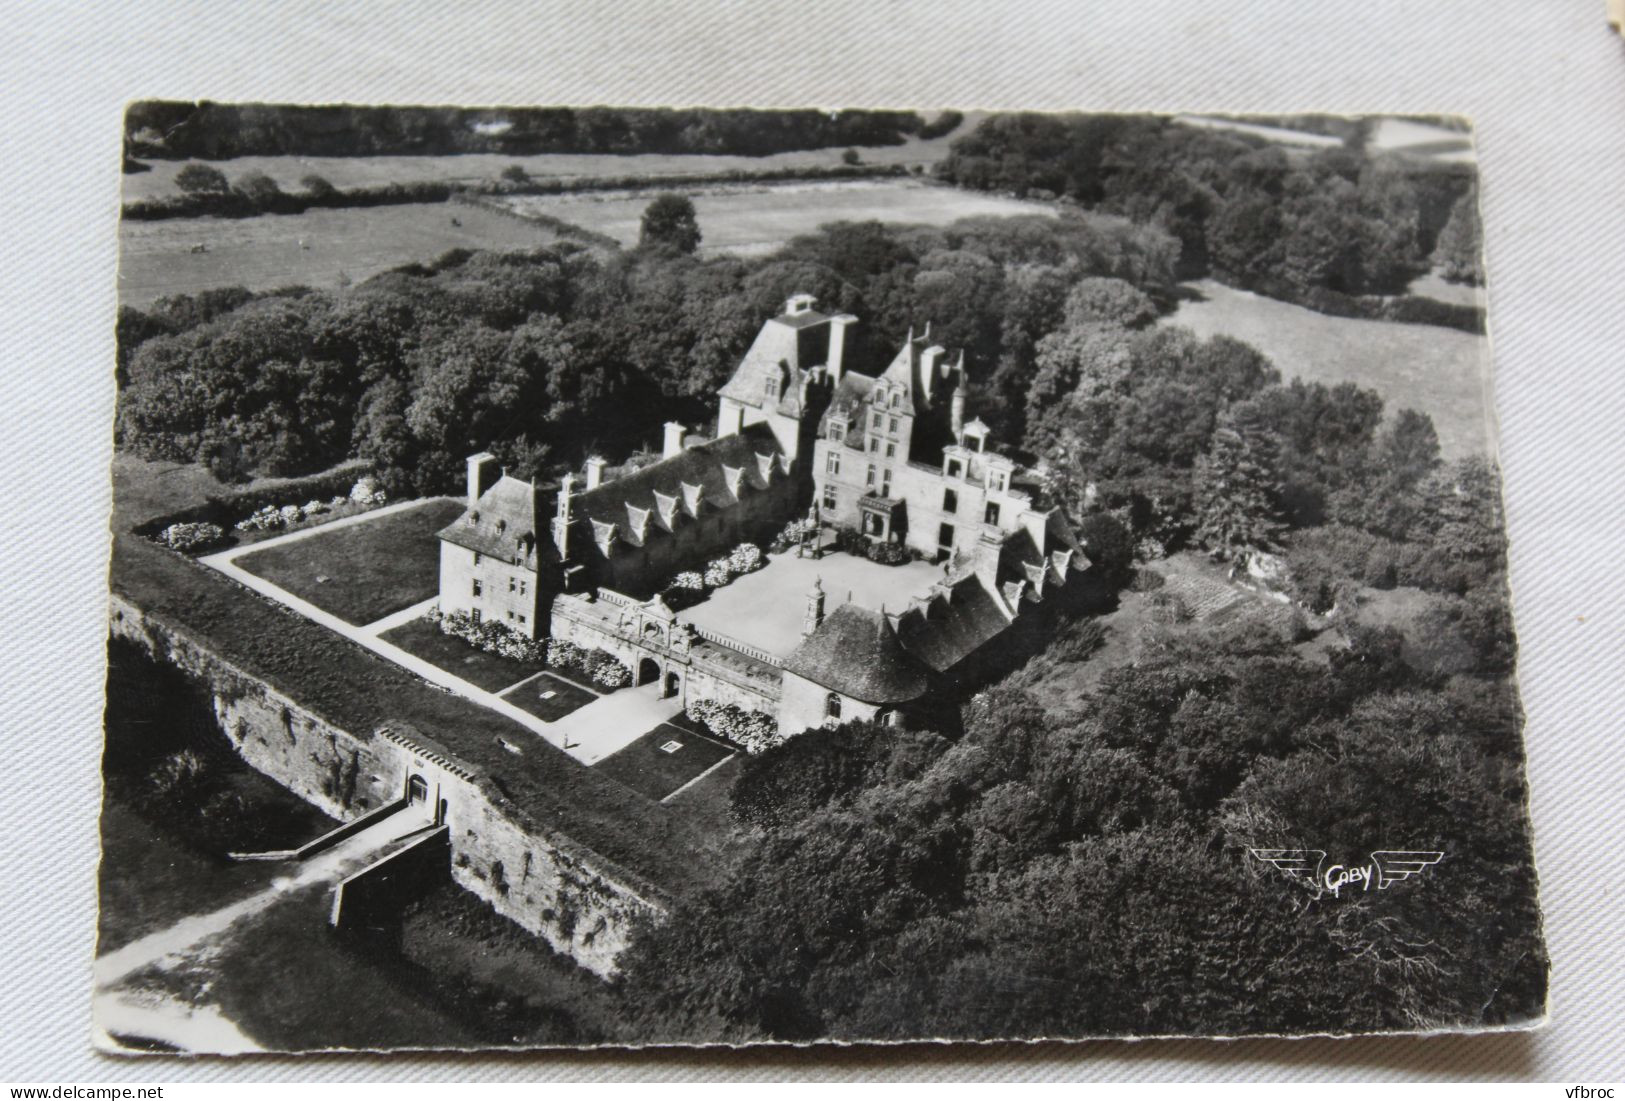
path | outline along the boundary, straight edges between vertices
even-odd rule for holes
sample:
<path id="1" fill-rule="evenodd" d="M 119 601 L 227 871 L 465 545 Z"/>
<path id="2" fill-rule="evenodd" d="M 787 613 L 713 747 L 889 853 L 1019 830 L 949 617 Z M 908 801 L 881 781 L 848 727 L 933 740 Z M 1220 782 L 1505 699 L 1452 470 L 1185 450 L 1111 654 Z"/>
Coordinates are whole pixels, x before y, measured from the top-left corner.
<path id="1" fill-rule="evenodd" d="M 543 720 L 492 693 L 379 637 L 384 633 L 422 616 L 438 602 L 434 597 L 365 625 L 356 626 L 236 564 L 237 557 L 423 504 L 419 501 L 408 501 L 202 557 L 198 560 L 266 597 L 343 636 L 433 684 L 511 719 L 588 766 L 625 747 L 682 710 L 679 699 L 660 699 L 658 683 L 606 695 L 553 722 Z"/>
<path id="2" fill-rule="evenodd" d="M 187 917 L 94 960 L 93 1012 L 95 1029 L 109 1049 L 124 1047 L 114 1036 L 158 1041 L 179 1048 L 225 1053 L 259 1050 L 216 1006 L 188 1004 L 174 996 L 127 982 L 150 966 L 168 970 L 208 954 L 212 946 L 237 923 L 262 912 L 297 891 L 314 886 L 330 886 L 381 857 L 396 846 L 434 826 L 425 804 L 413 803 L 324 851 L 289 867 L 290 874 L 279 875 L 261 892 L 211 912 Z"/>

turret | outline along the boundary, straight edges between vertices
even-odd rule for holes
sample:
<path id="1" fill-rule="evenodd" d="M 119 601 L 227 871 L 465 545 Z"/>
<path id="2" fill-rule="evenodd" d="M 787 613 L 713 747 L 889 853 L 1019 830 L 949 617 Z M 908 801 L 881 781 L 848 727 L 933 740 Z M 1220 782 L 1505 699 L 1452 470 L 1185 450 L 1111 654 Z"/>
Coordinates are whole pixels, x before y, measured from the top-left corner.
<path id="1" fill-rule="evenodd" d="M 804 637 L 810 635 L 822 625 L 825 612 L 825 594 L 821 586 L 821 579 L 815 578 L 814 584 L 808 593 L 802 633 Z"/>

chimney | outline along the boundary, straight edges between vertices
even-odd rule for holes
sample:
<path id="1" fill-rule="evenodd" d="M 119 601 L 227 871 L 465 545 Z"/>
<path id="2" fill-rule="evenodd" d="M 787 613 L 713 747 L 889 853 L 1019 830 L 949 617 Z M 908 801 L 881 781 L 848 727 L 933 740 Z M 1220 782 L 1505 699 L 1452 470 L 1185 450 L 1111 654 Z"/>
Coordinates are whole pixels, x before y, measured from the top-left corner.
<path id="1" fill-rule="evenodd" d="M 493 485 L 500 475 L 500 468 L 494 455 L 488 452 L 482 452 L 468 457 L 467 462 L 467 484 L 468 506 L 473 507 L 481 495 Z"/>
<path id="2" fill-rule="evenodd" d="M 683 425 L 677 422 L 666 422 L 664 429 L 664 440 L 662 454 L 663 459 L 669 458 L 680 453 L 683 449 L 684 440 L 687 430 Z"/>
<path id="3" fill-rule="evenodd" d="M 859 320 L 854 316 L 849 314 L 841 314 L 830 318 L 830 343 L 827 361 L 827 365 L 832 381 L 839 384 L 844 368 L 844 359 L 850 327 Z"/>
<path id="4" fill-rule="evenodd" d="M 785 307 L 785 315 L 794 317 L 812 311 L 816 300 L 812 295 L 804 293 L 797 293 L 787 299 Z"/>
<path id="5" fill-rule="evenodd" d="M 562 480 L 557 502 L 557 510 L 552 526 L 553 539 L 561 559 L 569 559 L 569 531 L 574 519 L 573 504 L 575 477 L 567 473 Z"/>
<path id="6" fill-rule="evenodd" d="M 823 621 L 825 612 L 825 595 L 821 585 L 821 579 L 815 578 L 814 584 L 808 594 L 802 633 L 804 638 L 816 631 Z"/>
<path id="7" fill-rule="evenodd" d="M 603 474 L 607 464 L 603 458 L 596 456 L 591 456 L 585 462 L 585 490 L 591 490 L 596 488 L 602 483 Z"/>
<path id="8" fill-rule="evenodd" d="M 939 345 L 932 345 L 925 350 L 922 357 L 920 376 L 924 397 L 929 405 L 932 398 L 937 375 L 939 362 L 945 354 L 945 349 Z"/>
<path id="9" fill-rule="evenodd" d="M 964 435 L 965 389 L 962 377 L 952 392 L 950 404 L 950 425 L 952 435 L 956 443 L 963 444 Z"/>

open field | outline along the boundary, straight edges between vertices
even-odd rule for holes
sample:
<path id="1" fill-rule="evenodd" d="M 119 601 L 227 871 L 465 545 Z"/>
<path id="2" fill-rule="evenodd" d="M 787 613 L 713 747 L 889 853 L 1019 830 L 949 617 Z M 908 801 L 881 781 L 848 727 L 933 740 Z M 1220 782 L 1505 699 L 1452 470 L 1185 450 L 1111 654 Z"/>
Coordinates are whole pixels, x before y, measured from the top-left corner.
<path id="1" fill-rule="evenodd" d="M 596 765 L 596 770 L 655 800 L 668 796 L 732 755 L 735 751 L 722 741 L 668 724 L 663 724 Z"/>
<path id="2" fill-rule="evenodd" d="M 1490 381 L 1490 352 L 1488 338 L 1444 327 L 1335 317 L 1207 280 L 1190 285 L 1201 297 L 1183 303 L 1164 322 L 1188 327 L 1203 336 L 1227 335 L 1255 346 L 1272 360 L 1286 379 L 1297 378 L 1331 385 L 1346 381 L 1376 390 L 1384 399 L 1389 413 L 1408 407 L 1432 416 L 1446 460 L 1494 451 L 1495 437 Z"/>
<path id="3" fill-rule="evenodd" d="M 663 176 L 841 165 L 844 146 L 782 153 L 763 157 L 683 154 L 545 154 L 526 156 L 491 154 L 337 157 L 253 156 L 208 162 L 234 180 L 254 171 L 270 176 L 285 192 L 303 190 L 300 181 L 308 174 L 318 174 L 340 189 L 426 181 L 474 183 L 498 178 L 503 169 L 516 164 L 536 178 L 573 178 L 636 175 Z M 968 111 L 964 122 L 952 133 L 926 142 L 912 136 L 899 146 L 856 146 L 864 164 L 933 164 L 944 156 L 952 140 L 972 130 L 982 114 Z M 150 171 L 124 175 L 122 193 L 124 201 L 170 197 L 180 192 L 173 180 L 185 161 L 150 160 Z"/>
<path id="4" fill-rule="evenodd" d="M 1055 214 L 1053 207 L 1044 204 L 941 186 L 914 179 L 879 180 L 813 181 L 776 184 L 731 184 L 679 189 L 693 199 L 702 236 L 701 252 L 758 255 L 775 250 L 796 235 L 807 233 L 828 222 L 875 220 L 940 226 L 971 215 Z M 614 238 L 625 245 L 636 244 L 644 209 L 658 188 L 551 196 L 508 196 L 499 201 L 517 213 L 539 212 Z"/>
<path id="5" fill-rule="evenodd" d="M 886 604 L 893 610 L 901 610 L 911 596 L 921 595 L 943 576 L 941 568 L 920 561 L 892 567 L 840 552 L 831 552 L 819 560 L 797 558 L 793 551 L 769 556 L 766 567 L 739 577 L 714 592 L 707 600 L 679 614 L 679 619 L 733 638 L 781 657 L 789 654 L 801 641 L 806 594 L 817 580 L 826 592 L 826 611 L 831 613 L 848 600 L 875 610 Z"/>
<path id="6" fill-rule="evenodd" d="M 420 618 L 380 634 L 380 638 L 487 691 L 499 691 L 539 672 L 543 667 L 539 664 L 518 661 L 481 650 L 456 637 L 446 634 L 427 618 Z"/>
<path id="7" fill-rule="evenodd" d="M 263 215 L 251 218 L 183 218 L 154 221 L 124 220 L 120 224 L 119 303 L 143 308 L 160 297 L 239 285 L 255 291 L 294 285 L 330 288 L 412 262 L 427 262 L 454 248 L 516 250 L 538 247 L 557 239 L 550 230 L 467 204 L 423 203 L 356 208 L 316 209 L 299 214 Z M 192 249 L 201 243 L 207 251 L 195 254 Z"/>
<path id="8" fill-rule="evenodd" d="M 504 694 L 503 698 L 531 714 L 550 723 L 599 698 L 597 694 L 551 673 L 544 673 Z"/>
<path id="9" fill-rule="evenodd" d="M 421 506 L 329 530 L 246 554 L 235 560 L 240 567 L 357 626 L 377 621 L 389 614 L 437 595 L 439 580 L 439 544 L 433 534 L 458 517 L 466 505 L 459 499 L 444 498 L 427 501 Z"/>

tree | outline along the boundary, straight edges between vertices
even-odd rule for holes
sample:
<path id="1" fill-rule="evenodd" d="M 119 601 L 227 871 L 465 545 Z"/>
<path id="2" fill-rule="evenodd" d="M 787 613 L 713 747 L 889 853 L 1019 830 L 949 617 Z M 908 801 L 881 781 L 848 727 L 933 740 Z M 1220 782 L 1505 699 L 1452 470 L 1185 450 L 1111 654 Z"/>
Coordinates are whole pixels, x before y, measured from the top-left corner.
<path id="1" fill-rule="evenodd" d="M 842 155 L 843 164 L 850 166 L 855 166 L 861 164 L 861 158 L 858 152 L 855 148 L 847 148 Z"/>
<path id="2" fill-rule="evenodd" d="M 1093 323 L 1108 323 L 1130 328 L 1141 328 L 1156 318 L 1157 310 L 1150 297 L 1121 279 L 1101 277 L 1081 279 L 1067 295 L 1064 308 L 1065 324 L 1070 327 Z"/>
<path id="3" fill-rule="evenodd" d="M 519 164 L 510 164 L 501 171 L 500 178 L 505 181 L 516 183 L 527 183 L 530 178 L 525 168 Z"/>
<path id="4" fill-rule="evenodd" d="M 1133 565 L 1134 545 L 1132 534 L 1122 522 L 1110 514 L 1095 512 L 1084 517 L 1077 526 L 1077 533 L 1085 553 L 1101 576 L 1114 583 L 1125 579 Z"/>
<path id="5" fill-rule="evenodd" d="M 223 172 L 212 166 L 193 162 L 184 166 L 176 173 L 175 184 L 188 194 L 225 194 L 229 189 L 229 183 Z"/>
<path id="6" fill-rule="evenodd" d="M 318 200 L 328 199 L 337 194 L 338 190 L 334 185 L 323 176 L 316 174 L 307 174 L 300 179 L 301 186 L 310 198 Z"/>
<path id="7" fill-rule="evenodd" d="M 274 206 L 282 196 L 281 188 L 269 175 L 258 171 L 252 171 L 241 176 L 233 186 L 233 190 L 242 196 L 255 206 L 263 210 Z"/>
<path id="8" fill-rule="evenodd" d="M 654 198 L 646 208 L 642 217 L 639 244 L 641 248 L 663 249 L 688 254 L 695 252 L 701 240 L 701 232 L 697 223 L 694 205 L 688 197 L 673 193 L 662 193 Z"/>
<path id="9" fill-rule="evenodd" d="M 1196 539 L 1218 557 L 1234 561 L 1250 551 L 1270 549 L 1283 526 L 1279 520 L 1275 497 L 1277 491 L 1272 454 L 1262 434 L 1245 435 L 1234 425 L 1223 425 L 1214 432 L 1210 449 L 1197 465 L 1198 513 Z"/>
<path id="10" fill-rule="evenodd" d="M 1483 282 L 1482 259 L 1482 234 L 1478 203 L 1478 187 L 1474 185 L 1461 195 L 1452 208 L 1448 220 L 1439 236 L 1433 256 L 1434 263 L 1447 281 L 1479 285 Z"/>

